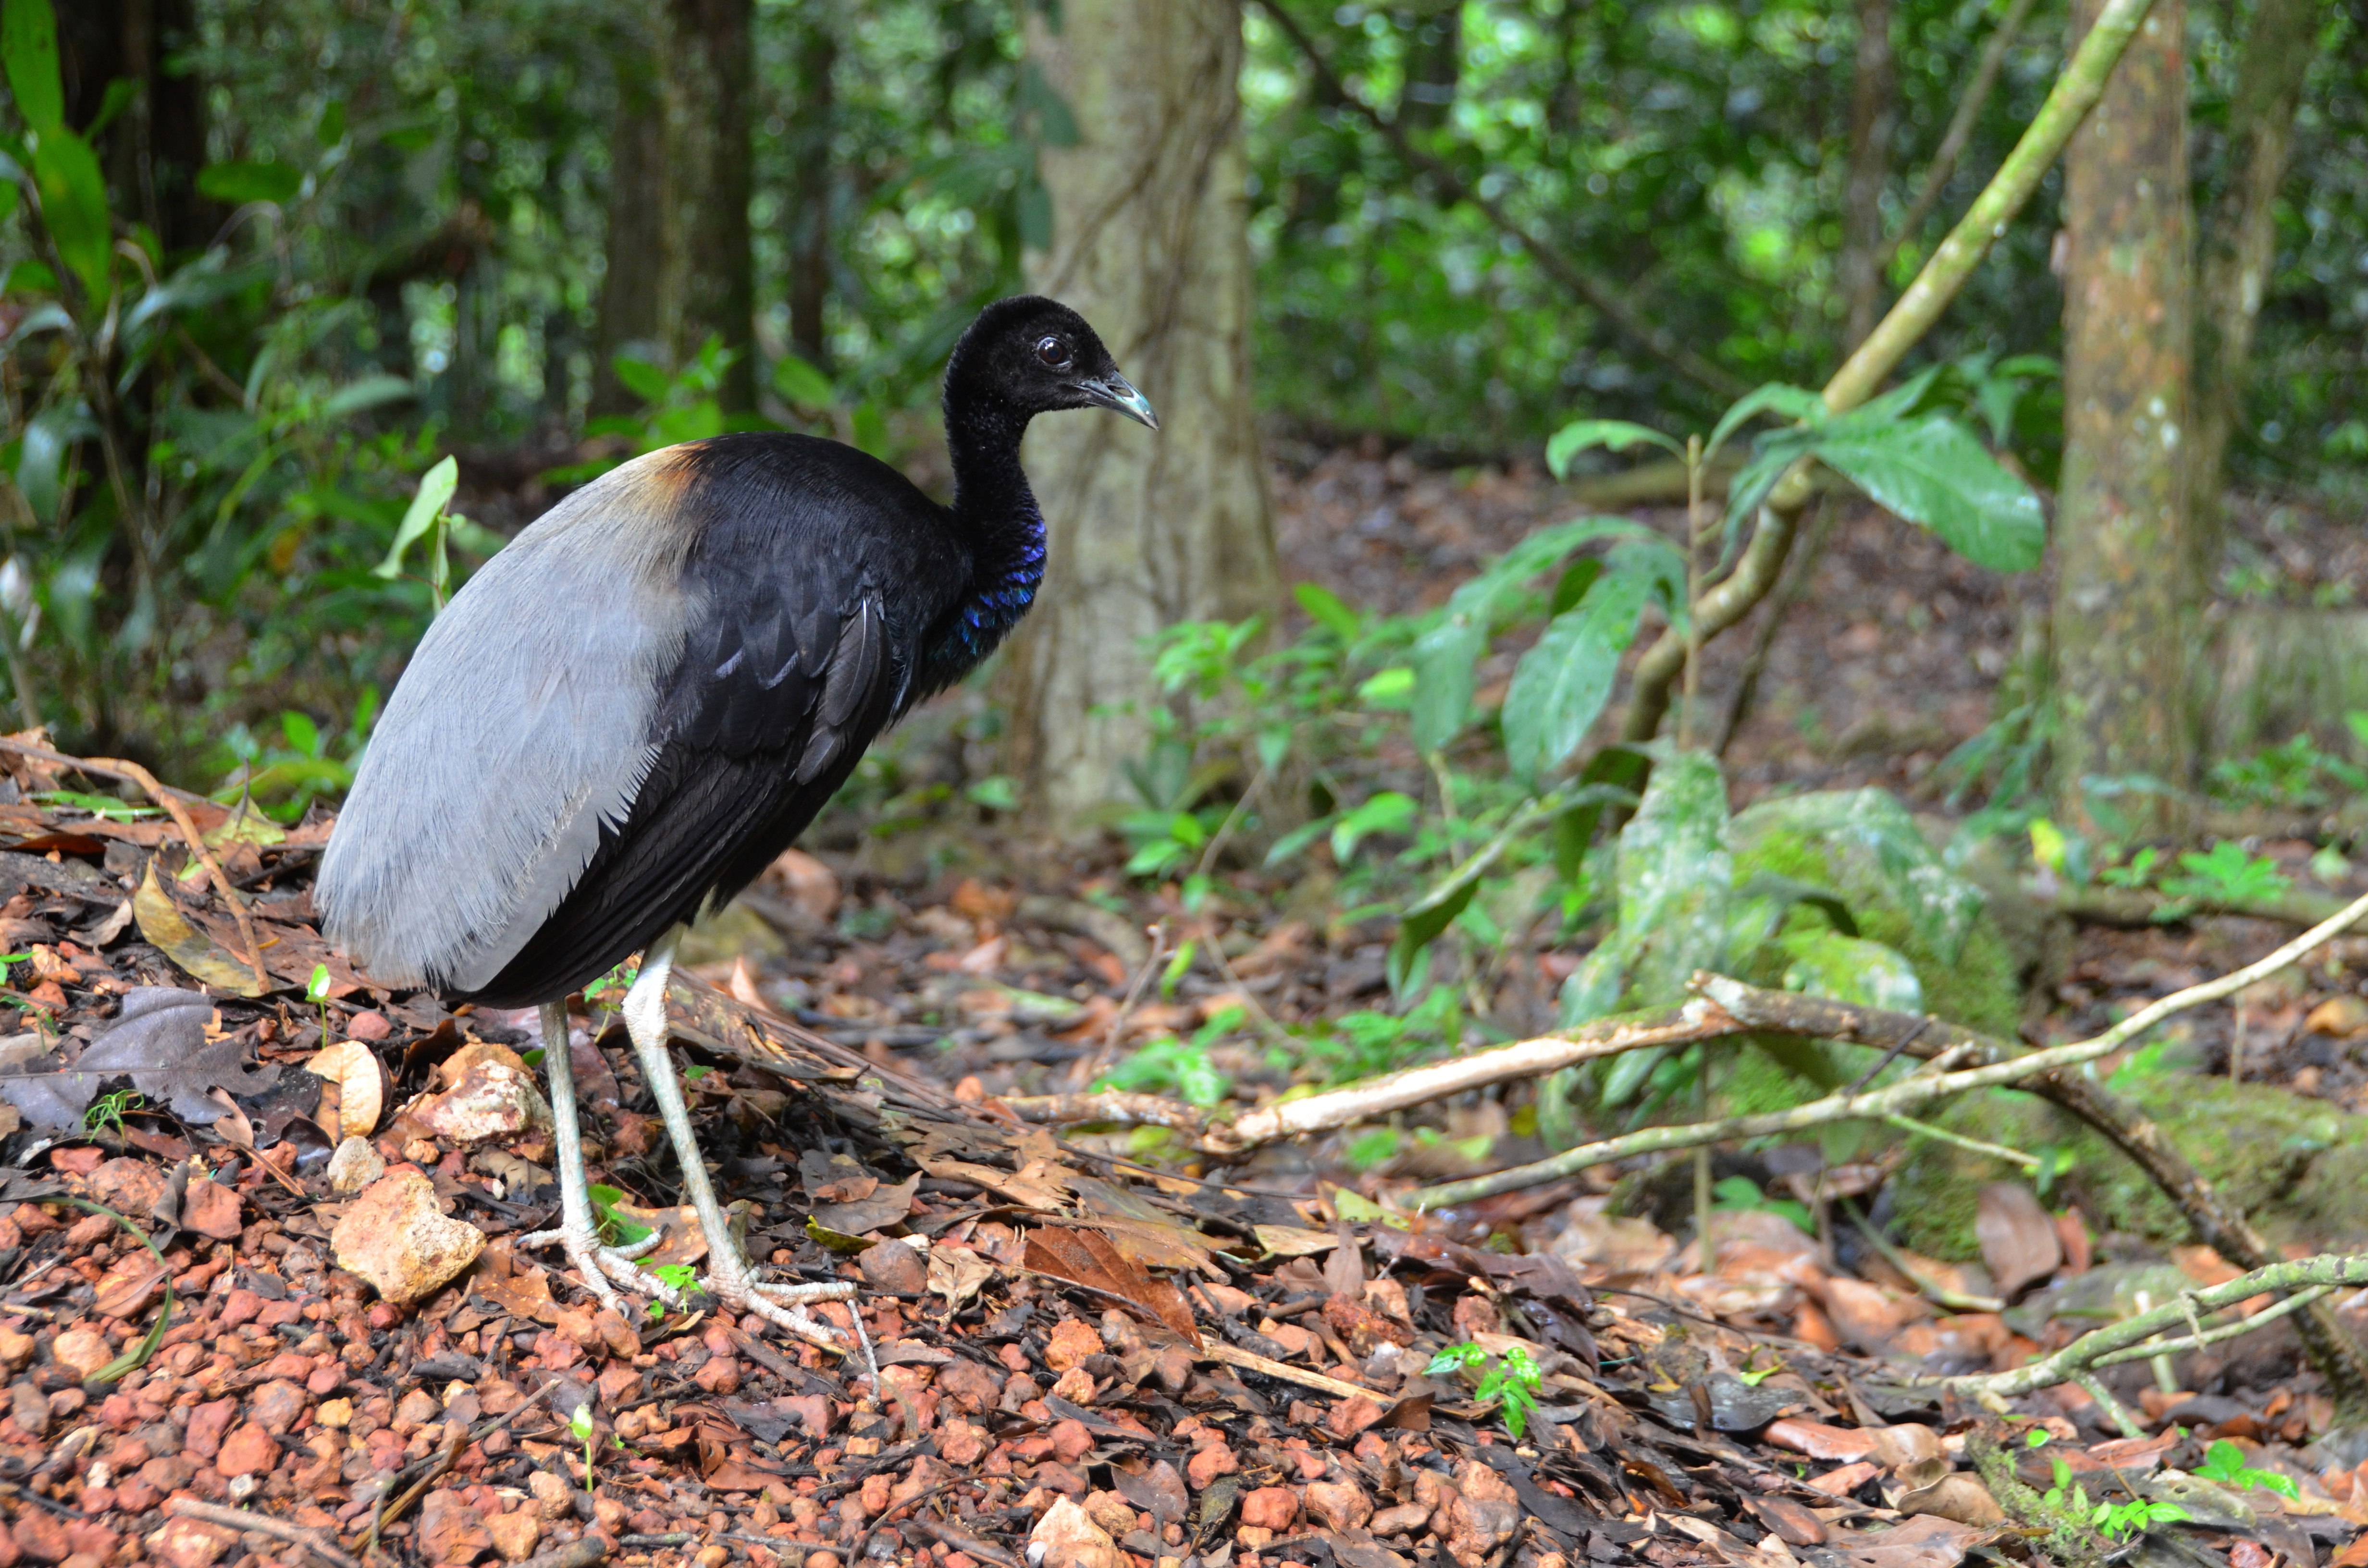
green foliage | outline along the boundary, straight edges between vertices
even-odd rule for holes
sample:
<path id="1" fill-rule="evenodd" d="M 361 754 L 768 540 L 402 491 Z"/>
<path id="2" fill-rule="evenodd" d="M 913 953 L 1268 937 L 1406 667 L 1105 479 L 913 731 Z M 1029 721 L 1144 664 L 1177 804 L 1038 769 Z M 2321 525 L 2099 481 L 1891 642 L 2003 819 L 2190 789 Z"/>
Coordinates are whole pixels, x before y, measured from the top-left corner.
<path id="1" fill-rule="evenodd" d="M 666 1290 L 678 1293 L 689 1290 L 697 1283 L 696 1270 L 689 1264 L 664 1264 L 655 1267 L 648 1271 Z M 652 1301 L 647 1308 L 652 1322 L 661 1321 L 666 1310 L 663 1301 Z"/>
<path id="2" fill-rule="evenodd" d="M 602 1184 L 590 1184 L 586 1189 L 592 1204 L 595 1227 L 604 1244 L 612 1246 L 631 1245 L 646 1238 L 652 1233 L 651 1230 L 617 1213 L 615 1206 L 624 1201 L 626 1196 L 621 1190 Z"/>
<path id="3" fill-rule="evenodd" d="M 1464 1342 L 1444 1346 L 1425 1368 L 1425 1375 L 1434 1377 L 1485 1369 L 1473 1392 L 1476 1403 L 1497 1403 L 1508 1432 L 1519 1441 L 1536 1408 L 1543 1375 L 1532 1357 L 1518 1346 L 1509 1346 L 1499 1356 L 1474 1343 Z"/>
<path id="4" fill-rule="evenodd" d="M 1240 1006 L 1227 1006 L 1211 1017 L 1190 1038 L 1162 1037 L 1139 1047 L 1096 1082 L 1095 1090 L 1168 1094 L 1203 1110 L 1220 1103 L 1230 1090 L 1232 1079 L 1212 1063 L 1210 1048 L 1242 1027 L 1247 1016 Z"/>
<path id="5" fill-rule="evenodd" d="M 1713 1185 L 1714 1209 L 1732 1211 L 1763 1211 L 1780 1215 L 1808 1234 L 1816 1235 L 1816 1221 L 1805 1206 L 1791 1199 L 1770 1199 L 1750 1178 L 1737 1175 L 1724 1178 Z"/>
<path id="6" fill-rule="evenodd" d="M 144 1096 L 135 1091 L 127 1089 L 115 1091 L 100 1096 L 86 1108 L 83 1119 L 85 1128 L 94 1132 L 103 1129 L 111 1129 L 119 1137 L 122 1133 L 123 1116 L 145 1103 Z"/>
<path id="7" fill-rule="evenodd" d="M 2193 1472 L 2198 1478 L 2237 1490 L 2264 1489 L 2291 1500 L 2299 1496 L 2296 1482 L 2282 1472 L 2250 1466 L 2241 1447 L 2227 1439 L 2216 1439 L 2207 1447 L 2203 1460 Z"/>
<path id="8" fill-rule="evenodd" d="M 2305 732 L 2284 744 L 2261 750 L 2248 758 L 2214 758 L 2207 770 L 2207 787 L 2214 797 L 2232 805 L 2318 809 L 2339 798 L 2368 793 L 2368 771 L 2317 747 L 2310 734 Z M 2368 714 L 2350 714 L 2346 719 L 2368 722 Z"/>
<path id="9" fill-rule="evenodd" d="M 2162 891 L 2175 898 L 2238 904 L 2275 901 L 2289 891 L 2290 883 L 2269 857 L 2250 857 L 2238 843 L 2223 839 L 2207 853 L 2183 852 L 2177 858 L 2185 875 L 2162 879 Z"/>

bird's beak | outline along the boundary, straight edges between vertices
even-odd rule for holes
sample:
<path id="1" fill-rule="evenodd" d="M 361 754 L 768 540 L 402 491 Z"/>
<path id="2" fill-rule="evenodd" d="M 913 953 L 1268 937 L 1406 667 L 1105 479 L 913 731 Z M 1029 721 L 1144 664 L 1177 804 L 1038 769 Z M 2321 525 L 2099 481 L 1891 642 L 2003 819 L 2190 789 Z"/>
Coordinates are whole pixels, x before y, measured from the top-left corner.
<path id="1" fill-rule="evenodd" d="M 1154 430 L 1158 429 L 1158 420 L 1147 400 L 1121 376 L 1113 372 L 1108 376 L 1075 383 L 1075 389 L 1092 403 L 1121 414 Z"/>

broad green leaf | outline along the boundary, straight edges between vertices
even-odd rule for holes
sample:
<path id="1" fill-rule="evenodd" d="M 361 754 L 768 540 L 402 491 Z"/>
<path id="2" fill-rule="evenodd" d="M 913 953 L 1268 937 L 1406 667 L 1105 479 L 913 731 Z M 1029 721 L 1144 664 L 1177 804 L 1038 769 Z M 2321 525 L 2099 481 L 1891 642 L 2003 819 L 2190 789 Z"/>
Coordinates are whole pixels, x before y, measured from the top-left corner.
<path id="1" fill-rule="evenodd" d="M 290 165 L 276 162 L 237 161 L 211 165 L 199 171 L 196 182 L 200 194 L 228 204 L 240 205 L 251 202 L 284 202 L 296 195 L 303 184 L 302 172 Z"/>
<path id="2" fill-rule="evenodd" d="M 1616 452 L 1639 444 L 1654 444 L 1682 457 L 1686 448 L 1668 436 L 1645 426 L 1621 420 L 1597 419 L 1575 421 L 1557 431 L 1549 440 L 1546 449 L 1547 466 L 1557 479 L 1565 476 L 1571 460 L 1580 452 L 1599 446 Z"/>
<path id="3" fill-rule="evenodd" d="M 1702 460 L 1706 465 L 1729 437 L 1752 417 L 1765 412 L 1776 412 L 1794 421 L 1816 421 L 1827 413 L 1820 393 L 1782 383 L 1766 383 L 1745 396 L 1725 412 L 1706 442 Z"/>
<path id="4" fill-rule="evenodd" d="M 1332 632 L 1344 642 L 1353 642 L 1362 631 L 1362 620 L 1358 613 L 1329 590 L 1314 582 L 1304 582 L 1293 585 L 1292 592 L 1294 599 L 1311 619 Z"/>
<path id="5" fill-rule="evenodd" d="M 1635 814 L 1620 835 L 1617 877 L 1619 918 L 1613 932 L 1565 983 L 1561 1023 L 1569 1028 L 1622 1007 L 1663 1005 L 1679 1000 L 1694 969 L 1716 967 L 1724 954 L 1733 878 L 1725 785 L 1714 758 L 1689 751 L 1658 761 Z"/>
<path id="6" fill-rule="evenodd" d="M 16 481 L 36 517 L 45 524 L 56 524 L 62 498 L 63 461 L 73 442 L 97 433 L 97 427 L 82 404 L 53 405 L 27 422 L 21 441 Z"/>
<path id="7" fill-rule="evenodd" d="M 1331 846 L 1335 860 L 1345 867 L 1364 837 L 1376 834 L 1404 833 L 1412 824 L 1417 812 L 1417 801 L 1398 791 L 1383 790 L 1342 817 L 1331 832 Z"/>
<path id="8" fill-rule="evenodd" d="M 410 381 L 389 374 L 377 374 L 363 377 L 341 388 L 330 396 L 323 405 L 323 414 L 326 418 L 336 419 L 416 395 L 416 389 Z"/>
<path id="9" fill-rule="evenodd" d="M 884 416 L 878 403 L 872 400 L 865 400 L 855 407 L 850 419 L 850 431 L 855 446 L 875 458 L 885 458 L 888 448 Z"/>
<path id="10" fill-rule="evenodd" d="M 1934 415 L 1910 424 L 1887 426 L 1861 435 L 1822 435 L 1815 447 L 1818 457 L 1893 513 L 1932 530 L 1952 550 L 1976 564 L 2001 572 L 2021 572 L 2039 565 L 2045 544 L 2044 520 L 2040 503 L 2028 485 L 1999 465 L 1970 433 L 1946 415 Z"/>
<path id="11" fill-rule="evenodd" d="M 457 489 L 457 459 L 449 455 L 423 474 L 416 493 L 398 528 L 387 555 L 374 572 L 381 578 L 393 579 L 401 574 L 404 556 L 412 544 L 427 534 Z"/>
<path id="12" fill-rule="evenodd" d="M 6 0 L 0 7 L 0 59 L 4 59 L 6 77 L 19 113 L 28 127 L 44 138 L 63 126 L 64 105 L 54 15 L 50 0 Z"/>
<path id="13" fill-rule="evenodd" d="M 1416 683 L 1415 671 L 1406 666 L 1394 666 L 1378 672 L 1359 686 L 1356 694 L 1360 702 L 1370 708 L 1404 710 L 1411 709 L 1415 700 Z"/>
<path id="14" fill-rule="evenodd" d="M 62 258 L 83 283 L 92 307 L 103 303 L 109 292 L 113 243 L 104 179 L 97 160 L 87 143 L 61 125 L 43 134 L 33 153 L 32 173 L 40 199 L 41 215 Z"/>
<path id="15" fill-rule="evenodd" d="M 835 392 L 829 378 L 812 363 L 791 353 L 776 362 L 772 374 L 773 389 L 788 402 L 805 407 L 820 409 L 829 407 L 835 400 Z"/>
<path id="16" fill-rule="evenodd" d="M 347 123 L 346 107 L 342 99 L 331 99 L 324 105 L 316 126 L 316 144 L 324 149 L 336 146 L 345 137 Z"/>
<path id="17" fill-rule="evenodd" d="M 1579 745 L 1607 700 L 1622 652 L 1631 643 L 1642 608 L 1656 598 L 1670 610 L 1682 599 L 1683 558 L 1660 540 L 1631 539 L 1613 548 L 1604 571 L 1573 608 L 1555 618 L 1517 667 L 1505 701 L 1502 719 L 1508 761 L 1518 778 L 1533 780 L 1565 759 Z"/>
<path id="18" fill-rule="evenodd" d="M 655 365 L 620 354 L 612 358 L 612 369 L 620 384 L 645 403 L 655 405 L 665 403 L 669 388 L 669 381 L 665 371 Z"/>

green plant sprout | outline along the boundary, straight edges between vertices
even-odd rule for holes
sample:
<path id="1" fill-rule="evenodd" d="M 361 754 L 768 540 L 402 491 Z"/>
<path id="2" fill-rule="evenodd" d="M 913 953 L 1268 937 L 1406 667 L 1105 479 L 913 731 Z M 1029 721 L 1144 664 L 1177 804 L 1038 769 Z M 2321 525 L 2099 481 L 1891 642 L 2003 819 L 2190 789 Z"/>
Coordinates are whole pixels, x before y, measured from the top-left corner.
<path id="1" fill-rule="evenodd" d="M 2175 899 L 2205 901 L 2231 904 L 2267 903 L 2282 897 L 2291 886 L 2271 858 L 2248 856 L 2238 843 L 2224 839 L 2208 853 L 2184 852 L 2177 859 L 2187 874 L 2162 879 L 2161 890 Z"/>
<path id="2" fill-rule="evenodd" d="M 2198 1478 L 2235 1489 L 2265 1489 L 2290 1500 L 2299 1498 L 2295 1481 L 2282 1472 L 2248 1466 L 2243 1449 L 2230 1439 L 2218 1439 L 2208 1446 L 2203 1461 L 2193 1472 Z"/>
<path id="3" fill-rule="evenodd" d="M 305 990 L 305 998 L 316 1006 L 320 1024 L 322 1047 L 325 1050 L 331 1044 L 329 1024 L 326 1007 L 331 982 L 330 972 L 325 963 L 316 963 L 309 976 Z"/>
<path id="4" fill-rule="evenodd" d="M 593 1204 L 596 1225 L 606 1244 L 612 1246 L 631 1245 L 646 1238 L 652 1233 L 651 1230 L 618 1214 L 614 1207 L 624 1199 L 626 1195 L 620 1190 L 609 1186 L 595 1184 L 587 1187 L 587 1193 Z"/>
<path id="5" fill-rule="evenodd" d="M 1425 1369 L 1429 1377 L 1487 1366 L 1473 1392 L 1476 1403 L 1497 1402 L 1507 1431 L 1517 1440 L 1521 1438 L 1536 1405 L 1543 1374 L 1530 1354 L 1517 1346 L 1508 1347 L 1499 1358 L 1477 1344 L 1466 1342 L 1446 1346 L 1436 1355 Z"/>
<path id="6" fill-rule="evenodd" d="M 596 1448 L 596 1428 L 588 1400 L 577 1406 L 568 1422 L 568 1430 L 584 1444 L 583 1461 L 584 1485 L 588 1492 L 593 1483 L 593 1459 Z M 610 1439 L 612 1445 L 622 1451 L 623 1441 L 612 1434 Z"/>
<path id="7" fill-rule="evenodd" d="M 84 1118 L 85 1128 L 94 1133 L 103 1128 L 112 1128 L 119 1136 L 122 1134 L 124 1115 L 144 1104 L 144 1096 L 135 1091 L 127 1089 L 116 1091 L 100 1097 L 88 1108 Z"/>
<path id="8" fill-rule="evenodd" d="M 649 1271 L 665 1288 L 678 1292 L 689 1290 L 696 1283 L 696 1272 L 689 1264 L 668 1264 L 656 1267 Z M 649 1304 L 648 1312 L 654 1324 L 664 1317 L 666 1309 L 664 1301 L 655 1301 Z"/>
<path id="9" fill-rule="evenodd" d="M 1747 1354 L 1746 1359 L 1736 1374 L 1739 1381 L 1750 1387 L 1757 1387 L 1770 1377 L 1786 1369 L 1786 1364 L 1781 1354 L 1771 1351 L 1767 1352 L 1773 1358 L 1767 1367 L 1757 1367 L 1756 1363 L 1766 1346 L 1755 1344 Z"/>

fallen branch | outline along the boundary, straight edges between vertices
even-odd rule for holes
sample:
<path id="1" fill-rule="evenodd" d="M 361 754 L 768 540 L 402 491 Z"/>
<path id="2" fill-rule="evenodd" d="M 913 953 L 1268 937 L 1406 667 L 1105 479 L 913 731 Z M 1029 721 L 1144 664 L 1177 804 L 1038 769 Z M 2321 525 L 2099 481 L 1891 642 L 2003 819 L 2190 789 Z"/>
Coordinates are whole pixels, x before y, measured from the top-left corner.
<path id="1" fill-rule="evenodd" d="M 209 1504 L 181 1494 L 167 1500 L 164 1510 L 167 1515 L 184 1517 L 241 1531 L 254 1531 L 301 1547 L 334 1568 L 362 1568 L 359 1561 L 341 1550 L 324 1534 L 257 1511 Z"/>
<path id="2" fill-rule="evenodd" d="M 2004 1400 L 2078 1379 L 2104 1366 L 2183 1351 L 2253 1331 L 2282 1316 L 2317 1303 L 2334 1289 L 2368 1284 L 2368 1255 L 2325 1255 L 2295 1261 L 2272 1264 L 2219 1285 L 2185 1292 L 2173 1301 L 2090 1332 L 2057 1351 L 2005 1372 L 1912 1380 L 1919 1385 L 1949 1388 L 1996 1410 Z M 2194 1331 L 2181 1340 L 2156 1341 L 2153 1336 L 2260 1295 L 2287 1291 L 2298 1294 L 2226 1330 Z"/>
<path id="3" fill-rule="evenodd" d="M 1207 1119 L 1196 1108 L 1157 1096 L 1110 1091 L 1095 1094 L 1068 1094 L 1004 1097 L 1001 1105 L 1024 1121 L 1064 1126 L 1092 1124 L 1144 1125 L 1163 1127 L 1198 1134 Z"/>
<path id="4" fill-rule="evenodd" d="M 2061 888 L 2046 902 L 2058 913 L 2089 924 L 2135 929 L 2167 924 L 2196 915 L 2250 917 L 2307 927 L 2329 917 L 2342 906 L 2340 899 L 2296 890 L 2268 899 L 2177 898 L 2152 890 L 2069 886 Z"/>
<path id="5" fill-rule="evenodd" d="M 1839 1092 L 1785 1110 L 1650 1129 L 1586 1143 L 1536 1163 L 1416 1190 L 1409 1201 L 1419 1210 L 1447 1207 L 1577 1173 L 1591 1165 L 1649 1153 L 1796 1131 L 1841 1120 L 1884 1119 L 1971 1090 L 2014 1084 L 2083 1064 L 2113 1051 L 2168 1017 L 2227 995 L 2292 965 L 2368 915 L 2368 896 L 2252 964 L 2157 1000 L 2096 1037 L 2056 1048 L 1992 1059 L 1972 1068 L 1926 1073 L 1876 1090 Z M 1725 1006 L 1724 996 L 1752 989 L 1718 976 L 1698 976 L 1702 998 Z M 1930 1065 L 1942 1068 L 1964 1057 L 1989 1055 L 1970 1040 L 1946 1047 Z"/>
<path id="6" fill-rule="evenodd" d="M 111 758 L 78 758 L 9 737 L 0 737 L 0 749 L 76 771 L 132 783 L 169 815 L 207 873 L 219 896 L 230 911 L 246 951 L 243 956 L 263 994 L 276 988 L 259 961 L 260 948 L 244 901 L 199 833 L 183 801 L 199 799 L 165 786 L 144 767 L 133 762 Z"/>
<path id="7" fill-rule="evenodd" d="M 2110 74 L 2148 11 L 2152 0 L 2108 0 L 2032 120 L 1990 181 L 1883 320 L 1826 385 L 1822 398 L 1829 413 L 1839 414 L 1864 403 L 1937 321 L 2019 212 L 2101 95 Z M 1699 597 L 1694 611 L 1702 642 L 1736 623 L 1773 587 L 1811 489 L 1807 463 L 1798 463 L 1780 481 L 1759 513 L 1751 540 L 1731 574 Z M 1636 665 L 1620 737 L 1629 744 L 1656 736 L 1686 660 L 1688 637 L 1674 627 L 1665 631 Z"/>

